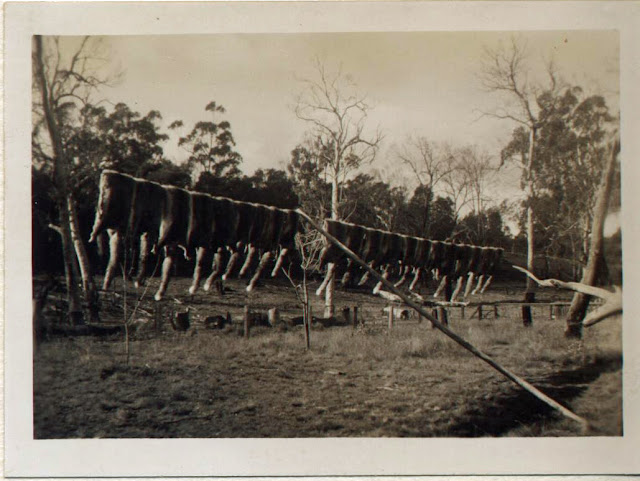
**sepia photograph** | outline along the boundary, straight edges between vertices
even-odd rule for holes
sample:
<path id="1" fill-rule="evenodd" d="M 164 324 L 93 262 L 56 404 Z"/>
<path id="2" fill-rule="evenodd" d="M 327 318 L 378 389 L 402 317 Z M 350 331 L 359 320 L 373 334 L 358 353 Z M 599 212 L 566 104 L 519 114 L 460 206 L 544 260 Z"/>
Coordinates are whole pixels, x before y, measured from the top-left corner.
<path id="1" fill-rule="evenodd" d="M 625 132 L 629 101 L 622 102 L 624 27 L 534 28 L 473 24 L 448 28 L 398 28 L 391 17 L 391 27 L 340 29 L 317 27 L 277 28 L 295 21 L 278 19 L 274 26 L 184 31 L 119 31 L 45 26 L 21 37 L 18 61 L 23 72 L 23 133 L 20 188 L 7 169 L 7 194 L 19 189 L 22 238 L 12 234 L 12 215 L 7 214 L 7 259 L 13 242 L 22 248 L 21 295 L 21 345 L 27 349 L 21 390 L 30 402 L 25 425 L 7 426 L 7 451 L 14 433 L 43 449 L 63 447 L 58 441 L 175 442 L 196 451 L 201 446 L 251 447 L 217 470 L 132 471 L 143 475 L 318 474 L 432 474 L 452 472 L 436 463 L 432 472 L 420 461 L 406 471 L 398 457 L 379 462 L 295 468 L 278 459 L 298 445 L 316 462 L 345 447 L 373 445 L 369 458 L 389 443 L 399 450 L 498 439 L 511 449 L 528 442 L 585 447 L 600 440 L 632 466 L 628 441 L 638 428 L 627 420 L 635 408 L 623 391 L 623 366 L 638 369 L 637 356 L 628 350 L 634 330 L 623 326 L 623 235 L 630 192 L 622 181 L 637 139 Z M 267 24 L 286 6 L 244 4 Z M 486 460 L 454 473 L 515 473 Z M 224 12 L 237 23 L 243 14 L 227 5 L 208 5 L 208 13 Z M 258 463 L 245 471 L 261 445 L 277 470 Z M 29 467 L 15 472 L 39 475 L 64 473 Z M 638 372 L 624 373 L 637 398 Z M 154 17 L 152 9 L 137 11 L 141 24 Z M 108 449 L 91 462 L 108 464 Z M 632 5 L 629 24 L 637 23 L 637 5 Z M 342 7 L 323 5 L 336 18 Z M 614 464 L 593 473 L 617 473 Z M 130 475 L 111 466 L 105 474 Z M 611 17 L 622 23 L 623 7 Z M 300 9 L 315 18 L 312 5 Z M 426 2 L 415 7 L 426 16 Z"/>

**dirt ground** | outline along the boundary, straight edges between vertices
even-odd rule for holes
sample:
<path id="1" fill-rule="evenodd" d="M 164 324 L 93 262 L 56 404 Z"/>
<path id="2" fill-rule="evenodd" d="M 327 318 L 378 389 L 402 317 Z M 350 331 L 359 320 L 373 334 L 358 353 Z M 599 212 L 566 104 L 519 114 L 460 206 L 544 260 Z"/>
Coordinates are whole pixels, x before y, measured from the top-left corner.
<path id="1" fill-rule="evenodd" d="M 154 282 L 137 308 L 134 320 L 139 329 L 131 335 L 129 364 L 125 356 L 124 332 L 82 328 L 71 329 L 57 322 L 54 295 L 47 314 L 53 325 L 34 355 L 34 436 L 39 439 L 65 438 L 182 437 L 435 437 L 622 435 L 621 332 L 619 322 L 602 323 L 586 331 L 582 342 L 564 340 L 562 318 L 552 319 L 547 306 L 534 308 L 534 327 L 524 329 L 518 306 L 500 307 L 497 319 L 493 310 L 486 307 L 481 321 L 468 306 L 463 318 L 459 308 L 449 312 L 452 329 L 557 400 L 594 423 L 586 433 L 542 404 L 414 315 L 397 321 L 389 332 L 387 317 L 381 312 L 387 303 L 365 291 L 337 291 L 337 307 L 357 307 L 365 326 L 312 327 L 310 351 L 305 349 L 303 329 L 299 326 L 253 327 L 249 340 L 242 337 L 242 313 L 245 305 L 258 312 L 277 306 L 283 319 L 300 315 L 300 306 L 287 280 L 270 282 L 247 297 L 240 281 L 230 281 L 226 295 L 199 292 L 191 298 L 186 293 L 188 279 L 174 279 L 161 309 L 150 300 Z M 120 283 L 115 292 L 102 294 L 102 320 L 111 323 L 121 321 L 123 298 Z M 495 285 L 491 291 L 471 301 L 520 300 L 521 294 L 514 289 Z M 173 312 L 190 306 L 191 328 L 186 332 L 175 332 L 168 321 Z M 206 329 L 203 321 L 207 316 L 226 315 L 227 310 L 235 323 L 220 330 Z M 566 294 L 547 290 L 537 292 L 540 300 L 568 299 Z M 313 314 L 322 314 L 322 299 L 313 296 Z M 131 286 L 126 298 L 130 309 L 135 306 L 136 293 Z"/>

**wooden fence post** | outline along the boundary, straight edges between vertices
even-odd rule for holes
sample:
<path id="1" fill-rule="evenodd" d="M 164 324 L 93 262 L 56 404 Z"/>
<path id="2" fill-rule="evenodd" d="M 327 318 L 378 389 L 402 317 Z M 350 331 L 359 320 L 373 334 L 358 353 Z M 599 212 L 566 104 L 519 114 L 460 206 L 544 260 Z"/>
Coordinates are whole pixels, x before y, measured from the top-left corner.
<path id="1" fill-rule="evenodd" d="M 482 320 L 483 318 L 483 305 L 481 304 L 478 305 L 478 311 L 477 309 L 478 315 L 478 320 Z"/>
<path id="2" fill-rule="evenodd" d="M 393 310 L 394 312 L 393 305 L 391 304 L 389 304 L 389 308 L 388 327 L 389 331 L 391 331 L 393 327 Z"/>
<path id="3" fill-rule="evenodd" d="M 244 336 L 247 340 L 248 339 L 250 335 L 250 315 L 249 306 L 245 304 L 244 309 Z"/>
<path id="4" fill-rule="evenodd" d="M 529 304 L 535 302 L 535 293 L 536 292 L 532 291 L 525 292 L 525 297 L 524 302 L 525 300 L 526 305 L 522 306 L 522 317 L 524 327 L 530 327 L 533 323 L 532 308 L 533 307 Z"/>
<path id="5" fill-rule="evenodd" d="M 353 328 L 356 329 L 358 325 L 358 306 L 354 306 L 353 309 Z"/>
<path id="6" fill-rule="evenodd" d="M 268 310 L 267 315 L 268 313 L 268 321 L 271 326 L 272 327 L 276 327 L 276 326 L 280 321 L 280 316 L 279 311 L 277 307 Z"/>
<path id="7" fill-rule="evenodd" d="M 439 321 L 439 312 L 437 308 L 433 308 L 432 311 L 432 315 L 435 319 Z M 430 321 L 431 328 L 434 329 L 437 327 Z"/>
<path id="8" fill-rule="evenodd" d="M 448 325 L 448 317 L 447 310 L 443 307 L 441 306 L 437 308 L 438 314 L 438 320 L 444 325 Z"/>

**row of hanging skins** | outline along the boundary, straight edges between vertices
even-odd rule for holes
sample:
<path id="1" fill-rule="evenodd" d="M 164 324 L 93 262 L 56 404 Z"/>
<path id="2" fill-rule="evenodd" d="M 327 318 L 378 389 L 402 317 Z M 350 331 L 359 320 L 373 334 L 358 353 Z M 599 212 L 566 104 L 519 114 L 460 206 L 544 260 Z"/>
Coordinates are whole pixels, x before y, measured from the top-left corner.
<path id="1" fill-rule="evenodd" d="M 386 279 L 394 270 L 400 279 L 395 283 L 397 287 L 403 284 L 412 273 L 413 279 L 408 289 L 413 290 L 422 273 L 434 273 L 436 278 L 441 279 L 440 287 L 437 291 L 438 295 L 447 282 L 457 281 L 455 296 L 459 292 L 463 278 L 468 279 L 464 297 L 469 295 L 475 277 L 478 281 L 475 291 L 486 289 L 493 273 L 503 257 L 503 249 L 437 241 L 390 232 L 336 220 L 325 220 L 324 227 L 328 232 L 373 268 L 380 268 Z M 333 244 L 328 244 L 321 253 L 321 265 L 328 263 L 334 264 L 316 293 L 320 295 L 331 277 L 342 276 L 342 281 L 345 285 L 353 274 L 355 266 L 343 251 Z M 369 274 L 365 274 L 360 281 L 360 286 L 366 282 Z M 380 288 L 379 283 L 374 291 Z"/>
<path id="2" fill-rule="evenodd" d="M 103 290 L 108 289 L 118 269 L 123 252 L 122 245 L 125 239 L 139 243 L 138 267 L 135 281 L 137 286 L 143 283 L 148 271 L 147 262 L 151 246 L 155 250 L 164 249 L 160 286 L 155 295 L 156 300 L 162 300 L 168 286 L 172 265 L 180 248 L 188 259 L 194 250 L 196 254 L 193 281 L 189 291 L 192 295 L 199 287 L 207 250 L 214 251 L 212 271 L 205 284 L 207 291 L 218 277 L 225 279 L 237 268 L 241 253 L 247 253 L 240 272 L 245 275 L 258 251 L 262 252 L 259 264 L 246 290 L 251 291 L 265 268 L 277 252 L 276 262 L 271 274 L 275 276 L 288 252 L 295 247 L 295 236 L 299 227 L 299 214 L 295 211 L 208 195 L 137 178 L 111 170 L 104 170 L 100 176 L 98 204 L 90 241 L 94 242 L 105 229 L 109 236 L 109 260 L 103 282 Z"/>
<path id="3" fill-rule="evenodd" d="M 246 289 L 251 291 L 268 265 L 275 261 L 271 276 L 276 276 L 288 252 L 295 247 L 295 237 L 300 225 L 300 216 L 296 211 L 204 194 L 137 178 L 111 170 L 104 170 L 100 176 L 98 205 L 90 242 L 106 230 L 109 235 L 109 259 L 102 287 L 107 290 L 117 272 L 123 252 L 122 243 L 126 239 L 139 243 L 139 256 L 135 281 L 140 286 L 147 274 L 147 262 L 150 249 L 164 250 L 160 285 L 155 295 L 156 300 L 162 299 L 168 286 L 172 266 L 178 251 L 182 249 L 187 257 L 194 251 L 196 255 L 193 279 L 189 292 L 193 294 L 200 287 L 204 260 L 209 249 L 214 252 L 212 268 L 204 286 L 207 291 L 217 278 L 227 279 L 237 268 L 242 254 L 246 253 L 239 275 L 246 275 L 258 253 L 259 262 Z M 410 268 L 416 271 L 414 283 L 421 270 L 435 270 L 445 277 L 456 278 L 466 273 L 488 277 L 501 259 L 502 249 L 455 244 L 402 235 L 345 222 L 325 220 L 325 229 L 373 267 L 388 266 L 399 263 L 406 271 Z M 331 262 L 339 268 L 344 265 L 345 255 L 337 246 L 328 243 L 321 255 L 321 265 Z M 353 270 L 347 263 L 347 270 Z"/>

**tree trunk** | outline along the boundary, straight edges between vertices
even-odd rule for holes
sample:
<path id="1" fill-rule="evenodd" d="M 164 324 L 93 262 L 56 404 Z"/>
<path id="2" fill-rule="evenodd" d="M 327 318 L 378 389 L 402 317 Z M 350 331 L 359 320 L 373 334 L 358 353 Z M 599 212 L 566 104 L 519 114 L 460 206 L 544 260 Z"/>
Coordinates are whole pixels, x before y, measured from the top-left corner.
<path id="1" fill-rule="evenodd" d="M 547 278 L 554 277 L 551 273 L 551 269 L 549 260 L 549 256 L 545 253 L 544 257 L 545 265 L 545 272 L 544 277 Z"/>
<path id="2" fill-rule="evenodd" d="M 67 204 L 71 236 L 79 266 L 82 283 L 83 293 L 88 307 L 90 320 L 93 322 L 99 322 L 99 301 L 98 296 L 93 279 L 91 267 L 84 243 L 83 243 L 78 221 L 75 202 L 72 196 L 69 194 Z"/>
<path id="3" fill-rule="evenodd" d="M 36 74 L 40 85 L 44 113 L 48 131 L 51 139 L 54 152 L 54 181 L 56 186 L 57 202 L 60 214 L 60 224 L 67 293 L 69 318 L 72 324 L 82 322 L 83 318 L 80 298 L 73 272 L 73 251 L 69 219 L 67 212 L 67 203 L 69 179 L 68 168 L 62 143 L 49 93 L 44 67 L 42 37 L 36 34 L 35 39 L 37 70 Z"/>
<path id="4" fill-rule="evenodd" d="M 422 229 L 420 233 L 422 237 L 429 238 L 430 233 L 431 211 L 431 206 L 433 199 L 432 191 L 432 187 L 429 186 L 424 208 L 423 224 Z"/>
<path id="5" fill-rule="evenodd" d="M 591 227 L 591 238 L 587 265 L 584 271 L 581 283 L 588 285 L 594 285 L 603 261 L 603 243 L 604 237 L 603 232 L 604 224 L 608 209 L 608 205 L 615 172 L 616 160 L 621 146 L 617 139 L 611 149 L 611 154 L 603 171 L 600 186 L 596 198 L 593 220 Z M 582 322 L 588 308 L 591 296 L 575 293 L 566 320 L 565 336 L 569 338 L 582 338 Z"/>
<path id="6" fill-rule="evenodd" d="M 55 287 L 55 282 L 52 277 L 44 286 L 34 292 L 34 298 L 32 303 L 33 307 L 33 340 L 34 352 L 38 350 L 40 344 L 44 337 L 47 327 L 45 318 L 43 312 L 46 306 L 49 293 Z"/>
<path id="7" fill-rule="evenodd" d="M 575 240 L 572 235 L 570 238 L 571 248 L 571 252 L 572 258 L 571 256 L 572 272 L 572 281 L 577 282 L 579 281 L 579 262 L 577 249 Z"/>
<path id="8" fill-rule="evenodd" d="M 71 238 L 73 243 L 80 270 L 83 291 L 85 295 L 93 288 L 93 282 L 91 274 L 90 266 L 86 250 L 82 241 L 80 233 L 76 210 L 75 203 L 70 195 L 67 200 L 67 210 L 69 218 L 69 222 Z"/>
<path id="9" fill-rule="evenodd" d="M 306 274 L 306 270 L 303 270 L 303 323 L 305 334 L 305 345 L 307 350 L 311 349 L 310 348 L 310 327 L 312 320 L 309 295 L 308 294 L 308 290 Z"/>
<path id="10" fill-rule="evenodd" d="M 534 216 L 532 204 L 534 198 L 533 179 L 533 161 L 536 133 L 536 129 L 531 126 L 529 140 L 529 150 L 526 169 L 527 169 L 527 201 L 528 199 L 526 228 L 527 240 L 527 271 L 534 273 Z M 535 282 L 527 275 L 526 282 L 525 302 L 535 302 Z M 526 327 L 531 326 L 531 306 L 523 306 L 522 310 L 523 324 Z"/>
<path id="11" fill-rule="evenodd" d="M 333 317 L 335 312 L 334 298 L 335 286 L 335 275 L 332 275 L 326 288 L 325 293 L 325 306 L 324 317 L 326 318 Z M 335 264 L 332 263 L 328 264 L 328 269 L 335 271 Z"/>
<path id="12" fill-rule="evenodd" d="M 339 200 L 339 164 L 336 164 L 338 167 L 334 172 L 332 183 L 331 208 L 331 219 L 335 220 L 339 220 L 339 212 L 338 208 Z M 332 275 L 326 288 L 325 293 L 325 306 L 324 317 L 327 318 L 334 316 L 335 312 L 334 296 L 335 288 L 335 275 Z M 329 263 L 327 266 L 327 274 L 334 272 L 336 267 L 334 263 Z"/>
<path id="13" fill-rule="evenodd" d="M 588 255 L 590 248 L 590 243 L 592 228 L 591 222 L 592 220 L 588 215 L 587 217 L 582 238 L 582 250 L 580 258 L 581 265 L 585 265 L 588 261 Z M 595 215 L 595 211 L 594 213 L 591 215 Z"/>
<path id="14" fill-rule="evenodd" d="M 477 190 L 475 202 L 476 202 L 476 209 L 477 231 L 478 239 L 480 243 L 484 244 L 486 243 L 485 234 L 484 224 L 483 220 L 481 216 L 481 197 L 479 191 L 479 187 Z"/>

